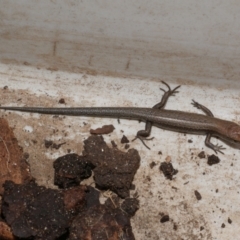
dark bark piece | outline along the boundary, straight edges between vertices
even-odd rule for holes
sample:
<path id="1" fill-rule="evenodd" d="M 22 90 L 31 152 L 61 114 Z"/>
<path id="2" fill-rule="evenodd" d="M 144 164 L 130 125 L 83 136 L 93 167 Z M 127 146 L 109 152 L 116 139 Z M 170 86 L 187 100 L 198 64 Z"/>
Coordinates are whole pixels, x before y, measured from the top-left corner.
<path id="1" fill-rule="evenodd" d="M 113 132 L 114 128 L 115 129 L 113 125 L 104 125 L 100 128 L 94 129 L 90 129 L 90 133 L 93 134 L 108 134 L 112 132 Z"/>
<path id="2" fill-rule="evenodd" d="M 59 186 L 61 188 L 70 188 L 68 187 L 78 186 L 82 180 L 89 178 L 91 176 L 92 172 L 93 165 L 88 160 L 86 156 L 80 156 L 74 153 L 70 154 L 68 154 L 61 157 L 55 160 L 53 165 L 55 170 L 54 180 L 54 184 Z"/>
<path id="3" fill-rule="evenodd" d="M 135 149 L 129 149 L 126 153 L 119 150 L 115 148 L 109 148 L 101 136 L 91 136 L 86 140 L 84 142 L 84 150 L 83 155 L 87 157 L 89 161 L 93 164 L 94 168 L 94 177 L 97 187 L 104 190 L 109 189 L 118 194 L 121 198 L 125 198 L 129 196 L 129 190 L 131 186 L 134 176 L 140 164 L 140 157 L 138 153 Z"/>
<path id="4" fill-rule="evenodd" d="M 49 189 L 39 186 L 33 181 L 26 184 L 18 185 L 8 180 L 4 185 L 5 190 L 3 195 L 2 212 L 4 218 L 7 223 L 12 229 L 14 235 L 19 238 L 29 238 L 40 239 L 53 240 L 67 233 L 67 231 L 74 217 L 79 211 L 85 207 L 86 203 L 85 195 L 88 187 L 82 186 L 64 191 L 61 190 Z"/>
<path id="5" fill-rule="evenodd" d="M 139 208 L 139 200 L 135 198 L 128 198 L 126 199 L 125 199 L 123 203 L 121 205 L 121 209 L 127 213 L 128 213 L 128 215 L 132 217 L 133 216 L 134 216 L 136 212 Z"/>
<path id="6" fill-rule="evenodd" d="M 132 232 L 132 228 L 130 222 L 129 216 L 119 208 L 114 208 L 107 205 L 103 205 L 99 204 L 91 207 L 92 208 L 87 209 L 77 216 L 74 220 L 70 229 L 69 240 L 96 240 L 100 239 L 103 240 L 107 240 L 111 239 L 114 240 L 135 240 L 134 236 Z"/>

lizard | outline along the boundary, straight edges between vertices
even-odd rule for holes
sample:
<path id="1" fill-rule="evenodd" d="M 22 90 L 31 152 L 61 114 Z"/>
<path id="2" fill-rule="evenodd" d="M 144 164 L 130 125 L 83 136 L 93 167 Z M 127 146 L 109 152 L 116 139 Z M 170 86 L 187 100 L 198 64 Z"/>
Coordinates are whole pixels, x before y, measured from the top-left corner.
<path id="1" fill-rule="evenodd" d="M 193 100 L 192 101 L 193 106 L 203 111 L 206 114 L 200 114 L 196 113 L 164 109 L 164 108 L 170 96 L 174 96 L 178 92 L 177 89 L 180 88 L 180 85 L 173 89 L 166 83 L 162 81 L 163 84 L 167 86 L 168 90 L 161 89 L 164 93 L 160 102 L 155 105 L 151 108 L 135 107 L 86 107 L 64 108 L 25 107 L 0 106 L 0 109 L 12 111 L 17 111 L 35 113 L 57 115 L 80 116 L 103 117 L 118 118 L 138 120 L 146 122 L 145 129 L 138 131 L 134 140 L 138 137 L 148 149 L 148 147 L 143 140 L 151 140 L 153 138 L 148 138 L 150 135 L 152 126 L 154 125 L 161 128 L 186 133 L 206 134 L 205 145 L 217 153 L 222 153 L 225 148 L 221 145 L 215 145 L 210 141 L 213 136 L 216 136 L 228 141 L 240 142 L 240 126 L 233 122 L 217 118 L 213 114 L 208 108 Z"/>

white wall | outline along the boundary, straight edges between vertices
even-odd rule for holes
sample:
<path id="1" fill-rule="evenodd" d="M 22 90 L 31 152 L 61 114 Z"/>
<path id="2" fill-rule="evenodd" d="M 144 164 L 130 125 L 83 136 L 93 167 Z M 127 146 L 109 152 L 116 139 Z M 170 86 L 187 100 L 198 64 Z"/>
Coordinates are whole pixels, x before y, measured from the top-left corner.
<path id="1" fill-rule="evenodd" d="M 74 72 L 79 72 L 83 70 L 87 70 L 93 73 L 98 72 L 110 74 L 136 75 L 142 77 L 151 77 L 189 79 L 207 79 L 214 80 L 221 79 L 238 80 L 240 76 L 240 13 L 240 2 L 235 0 L 224 1 L 220 0 L 214 0 L 194 1 L 190 0 L 174 1 L 152 0 L 146 1 L 140 0 L 136 1 L 126 0 L 117 1 L 107 0 L 103 1 L 93 0 L 71 1 L 43 0 L 39 1 L 35 0 L 0 0 L 0 61 L 4 63 L 11 63 L 31 65 Z"/>

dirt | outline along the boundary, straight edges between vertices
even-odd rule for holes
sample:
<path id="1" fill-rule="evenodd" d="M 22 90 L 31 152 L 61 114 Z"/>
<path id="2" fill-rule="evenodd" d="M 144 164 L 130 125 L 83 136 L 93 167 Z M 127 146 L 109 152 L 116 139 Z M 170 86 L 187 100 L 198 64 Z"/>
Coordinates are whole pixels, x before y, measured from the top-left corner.
<path id="1" fill-rule="evenodd" d="M 163 215 L 160 220 L 161 223 L 164 223 L 169 221 L 170 220 L 169 215 Z"/>
<path id="2" fill-rule="evenodd" d="M 197 200 L 201 200 L 202 198 L 201 194 L 196 190 L 195 189 L 194 193 L 196 197 Z"/>
<path id="3" fill-rule="evenodd" d="M 123 144 L 126 143 L 126 144 L 130 142 L 126 136 L 124 134 L 121 140 L 122 145 Z"/>
<path id="4" fill-rule="evenodd" d="M 198 155 L 199 158 L 202 159 L 206 157 L 206 155 L 204 151 L 201 151 Z"/>
<path id="5" fill-rule="evenodd" d="M 6 166 L 1 168 L 2 198 L 2 213 L 3 219 L 0 219 L 0 239 L 7 239 L 7 240 L 19 238 L 24 239 L 44 239 L 48 240 L 57 239 L 100 239 L 119 239 L 134 240 L 130 219 L 139 208 L 139 202 L 137 196 L 133 198 L 129 198 L 129 192 L 133 187 L 132 181 L 137 170 L 140 164 L 140 158 L 138 152 L 132 148 L 125 153 L 115 148 L 109 148 L 101 136 L 92 135 L 84 143 L 84 148 L 83 155 L 79 155 L 74 153 L 65 155 L 56 159 L 53 164 L 55 171 L 55 176 L 54 183 L 61 189 L 53 189 L 38 185 L 35 180 L 31 175 L 26 160 L 30 155 L 23 152 L 6 121 L 2 119 L 1 137 L 3 142 L 2 157 L 1 163 Z M 94 178 L 97 189 L 112 190 L 118 195 L 109 194 L 104 204 L 100 204 L 100 192 L 95 188 L 84 185 L 80 185 L 83 180 L 91 176 L 93 170 Z M 19 157 L 18 167 L 12 168 L 12 161 Z M 7 171 L 8 172 L 7 179 L 3 173 Z M 17 174 L 12 170 L 18 170 Z M 48 147 L 52 147 L 52 143 Z"/>
<path id="6" fill-rule="evenodd" d="M 130 148 L 130 145 L 129 144 L 125 144 L 124 148 L 126 149 L 126 150 Z"/>
<path id="7" fill-rule="evenodd" d="M 66 99 L 62 98 L 60 99 L 59 99 L 58 103 L 61 104 L 66 104 L 65 100 Z"/>
<path id="8" fill-rule="evenodd" d="M 105 204 L 100 204 L 99 197 L 100 195 L 98 191 L 92 187 L 82 185 L 62 190 L 54 189 L 50 189 L 45 187 L 39 186 L 33 181 L 23 184 L 16 184 L 11 181 L 7 181 L 4 185 L 3 203 L 2 206 L 4 219 L 11 228 L 14 236 L 23 239 L 40 239 L 53 240 L 58 238 L 71 240 L 80 239 L 88 239 L 95 240 L 99 239 L 134 240 L 130 219 L 139 208 L 139 202 L 137 198 L 128 198 L 122 202 L 117 196 L 111 196 L 106 200 Z"/>
<path id="9" fill-rule="evenodd" d="M 176 175 L 178 172 L 178 170 L 174 169 L 174 168 L 171 162 L 162 162 L 159 168 L 160 170 L 161 171 L 162 171 L 164 175 L 167 179 L 172 180 L 174 175 Z"/>
<path id="10" fill-rule="evenodd" d="M 135 240 L 134 236 L 132 232 L 132 228 L 130 222 L 130 215 L 126 212 L 122 210 L 122 205 L 125 203 L 120 204 L 118 198 L 108 198 L 104 205 L 97 202 L 90 207 L 83 210 L 74 220 L 71 226 L 69 240 L 76 240 L 80 239 L 87 240 L 89 239 L 94 240 L 102 239 L 105 240 L 109 239 L 118 240 L 124 239 L 125 240 Z"/>
<path id="11" fill-rule="evenodd" d="M 7 223 L 11 228 L 15 236 L 21 238 L 30 238 L 34 237 L 36 239 L 55 239 L 65 233 L 73 217 L 73 210 L 68 210 L 64 204 L 64 194 L 58 190 L 49 189 L 37 185 L 34 181 L 24 184 L 18 185 L 8 180 L 4 185 L 4 190 L 2 208 L 2 213 Z"/>
<path id="12" fill-rule="evenodd" d="M 208 162 L 207 160 L 208 165 L 211 165 L 209 166 L 216 164 L 218 164 L 220 161 L 219 157 L 213 154 L 209 156 L 208 157 Z"/>
<path id="13" fill-rule="evenodd" d="M 149 165 L 152 170 L 157 164 L 156 162 L 152 161 Z"/>
<path id="14" fill-rule="evenodd" d="M 16 238 L 13 234 L 11 228 L 7 225 L 8 224 L 2 221 L 4 220 L 0 220 L 0 236 L 2 240 L 15 240 Z"/>
<path id="15" fill-rule="evenodd" d="M 32 178 L 31 177 L 31 176 L 28 163 L 27 162 L 28 154 L 23 152 L 22 148 L 18 145 L 18 142 L 15 136 L 14 137 L 13 129 L 10 128 L 7 121 L 5 119 L 1 118 L 0 119 L 0 174 L 0 196 L 3 192 L 3 184 L 6 180 L 10 180 L 16 183 L 20 184 L 25 182 Z"/>
<path id="16" fill-rule="evenodd" d="M 135 174 L 140 165 L 140 157 L 137 151 L 133 149 L 128 150 L 126 153 L 119 150 L 115 147 L 109 148 L 101 136 L 97 136 L 93 135 L 84 141 L 84 150 L 82 156 L 75 154 L 68 154 L 59 158 L 54 161 L 55 176 L 54 183 L 61 188 L 64 188 L 72 186 L 77 186 L 83 180 L 91 176 L 91 172 L 93 170 L 96 187 L 102 190 L 110 190 L 116 193 L 119 197 L 124 198 L 129 197 L 129 192 L 132 187 L 132 183 Z"/>

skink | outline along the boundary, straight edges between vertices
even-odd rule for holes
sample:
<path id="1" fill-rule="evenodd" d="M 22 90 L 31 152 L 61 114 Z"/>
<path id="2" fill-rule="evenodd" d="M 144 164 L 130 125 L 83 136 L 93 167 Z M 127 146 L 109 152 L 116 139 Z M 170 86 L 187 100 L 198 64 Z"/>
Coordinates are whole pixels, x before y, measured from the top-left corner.
<path id="1" fill-rule="evenodd" d="M 222 151 L 224 148 L 220 145 L 215 145 L 210 142 L 211 136 L 218 136 L 224 139 L 240 142 L 240 126 L 233 122 L 216 118 L 215 118 L 210 110 L 202 105 L 193 100 L 192 104 L 195 107 L 202 110 L 206 115 L 187 112 L 163 109 L 169 97 L 178 92 L 177 89 L 181 86 L 178 86 L 172 90 L 169 85 L 163 82 L 168 88 L 167 92 L 161 88 L 164 92 L 161 101 L 152 108 L 122 107 L 90 107 L 68 108 L 54 108 L 32 107 L 16 107 L 0 106 L 0 109 L 14 111 L 29 112 L 33 113 L 57 115 L 80 116 L 105 117 L 118 118 L 141 120 L 146 122 L 145 129 L 137 132 L 136 138 L 139 138 L 144 144 L 144 140 L 148 140 L 147 138 L 150 134 L 152 125 L 162 128 L 187 133 L 196 133 L 198 134 L 203 133 L 207 135 L 205 141 L 206 146 L 217 152 L 223 153 Z"/>

